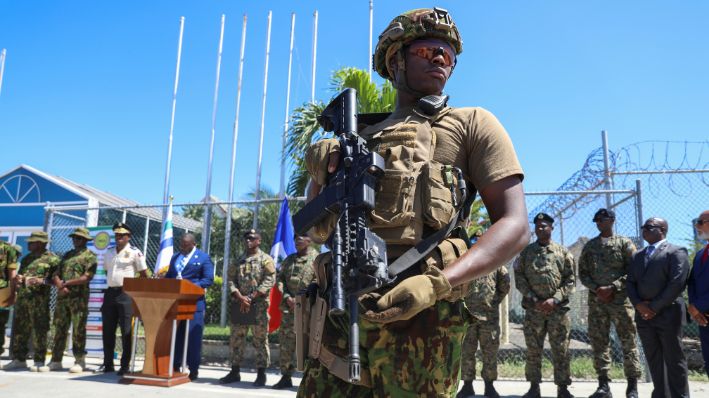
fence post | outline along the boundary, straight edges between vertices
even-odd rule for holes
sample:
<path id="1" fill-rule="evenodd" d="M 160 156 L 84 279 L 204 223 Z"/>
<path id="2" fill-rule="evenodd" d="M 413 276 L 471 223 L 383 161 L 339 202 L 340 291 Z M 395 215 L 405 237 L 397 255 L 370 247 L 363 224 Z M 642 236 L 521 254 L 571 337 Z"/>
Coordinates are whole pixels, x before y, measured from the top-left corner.
<path id="1" fill-rule="evenodd" d="M 146 219 L 144 233 L 144 234 L 143 255 L 147 257 L 147 252 L 149 236 L 149 229 L 150 217 L 146 217 Z"/>
<path id="2" fill-rule="evenodd" d="M 641 249 L 644 245 L 642 237 L 642 227 L 644 220 L 643 221 L 642 198 L 642 187 L 641 180 L 637 179 L 635 182 L 636 206 L 637 224 L 637 232 L 639 239 L 638 245 Z"/>
<path id="3" fill-rule="evenodd" d="M 609 151 L 607 134 L 606 130 L 602 130 L 602 144 L 603 150 L 604 170 L 605 190 L 613 190 L 612 177 L 610 166 Z M 610 210 L 612 203 L 612 198 L 611 193 L 605 193 L 606 201 L 606 208 Z"/>

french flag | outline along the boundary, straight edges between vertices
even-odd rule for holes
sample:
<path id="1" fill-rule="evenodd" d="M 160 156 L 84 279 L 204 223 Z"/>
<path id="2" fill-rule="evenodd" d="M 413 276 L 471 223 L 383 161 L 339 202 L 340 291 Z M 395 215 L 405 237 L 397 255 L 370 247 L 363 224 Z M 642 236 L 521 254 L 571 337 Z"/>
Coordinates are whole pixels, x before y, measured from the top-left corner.
<path id="1" fill-rule="evenodd" d="M 276 269 L 280 271 L 280 264 L 287 256 L 296 252 L 294 237 L 294 229 L 290 212 L 287 198 L 283 198 L 280 210 L 272 247 L 270 253 L 276 264 Z M 279 307 L 282 297 L 282 293 L 275 284 L 270 293 L 270 302 L 268 312 L 270 316 L 269 325 L 269 334 L 278 329 L 281 321 L 281 314 Z"/>

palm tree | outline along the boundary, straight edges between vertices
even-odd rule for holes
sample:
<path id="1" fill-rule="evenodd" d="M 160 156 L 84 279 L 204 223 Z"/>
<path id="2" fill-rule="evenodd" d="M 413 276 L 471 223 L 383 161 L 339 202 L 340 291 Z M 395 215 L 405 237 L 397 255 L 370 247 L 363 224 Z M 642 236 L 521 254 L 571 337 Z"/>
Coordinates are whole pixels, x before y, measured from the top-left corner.
<path id="1" fill-rule="evenodd" d="M 321 101 L 306 103 L 295 109 L 291 117 L 292 122 L 288 133 L 285 156 L 290 157 L 295 167 L 288 184 L 287 191 L 289 196 L 303 196 L 308 178 L 304 162 L 304 156 L 307 149 L 310 144 L 323 138 L 331 137 L 331 134 L 323 131 L 317 121 L 317 116 L 321 114 L 327 104 Z M 350 67 L 346 67 L 333 72 L 330 82 L 333 97 L 345 88 L 353 88 L 357 90 L 357 113 L 391 112 L 394 108 L 396 93 L 389 81 L 385 81 L 380 87 L 373 83 L 366 71 Z"/>

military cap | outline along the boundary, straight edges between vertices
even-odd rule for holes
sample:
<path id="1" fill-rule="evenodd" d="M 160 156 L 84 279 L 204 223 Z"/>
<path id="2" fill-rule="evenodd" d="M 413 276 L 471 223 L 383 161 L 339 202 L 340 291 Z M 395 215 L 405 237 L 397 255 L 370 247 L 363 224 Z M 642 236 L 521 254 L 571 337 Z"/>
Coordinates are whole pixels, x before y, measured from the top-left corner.
<path id="1" fill-rule="evenodd" d="M 534 217 L 534 221 L 535 223 L 539 221 L 546 221 L 552 224 L 554 223 L 554 219 L 549 215 L 545 213 L 541 212 Z"/>
<path id="2" fill-rule="evenodd" d="M 93 240 L 87 228 L 79 227 L 78 227 L 68 236 L 73 237 L 78 237 L 83 238 L 89 241 Z"/>
<path id="3" fill-rule="evenodd" d="M 615 212 L 611 210 L 608 210 L 604 208 L 600 208 L 595 214 L 592 221 L 594 222 L 599 221 L 601 217 L 609 218 L 611 219 L 615 219 Z"/>
<path id="4" fill-rule="evenodd" d="M 259 232 L 258 232 L 254 229 L 249 229 L 251 230 L 247 230 L 243 235 L 244 239 L 245 238 L 253 236 L 256 237 L 261 238 L 261 236 Z"/>
<path id="5" fill-rule="evenodd" d="M 28 243 L 35 242 L 48 243 L 48 235 L 46 232 L 40 231 L 35 231 L 37 232 L 32 232 L 30 236 L 27 240 Z"/>
<path id="6" fill-rule="evenodd" d="M 114 224 L 112 228 L 115 234 L 131 234 L 131 230 L 125 223 L 119 222 Z"/>

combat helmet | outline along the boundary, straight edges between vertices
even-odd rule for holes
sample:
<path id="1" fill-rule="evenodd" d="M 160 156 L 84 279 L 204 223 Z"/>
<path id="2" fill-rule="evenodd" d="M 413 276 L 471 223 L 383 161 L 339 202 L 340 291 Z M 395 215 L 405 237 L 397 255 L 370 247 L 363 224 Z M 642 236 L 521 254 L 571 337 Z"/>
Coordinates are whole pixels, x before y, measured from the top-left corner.
<path id="1" fill-rule="evenodd" d="M 457 56 L 462 52 L 462 39 L 456 26 L 447 10 L 435 7 L 410 10 L 394 18 L 380 36 L 373 57 L 373 67 L 381 77 L 390 80 L 394 80 L 387 68 L 387 59 L 396 53 L 399 58 L 400 69 L 404 65 L 403 48 L 407 43 L 420 38 L 437 38 L 450 43 Z"/>

